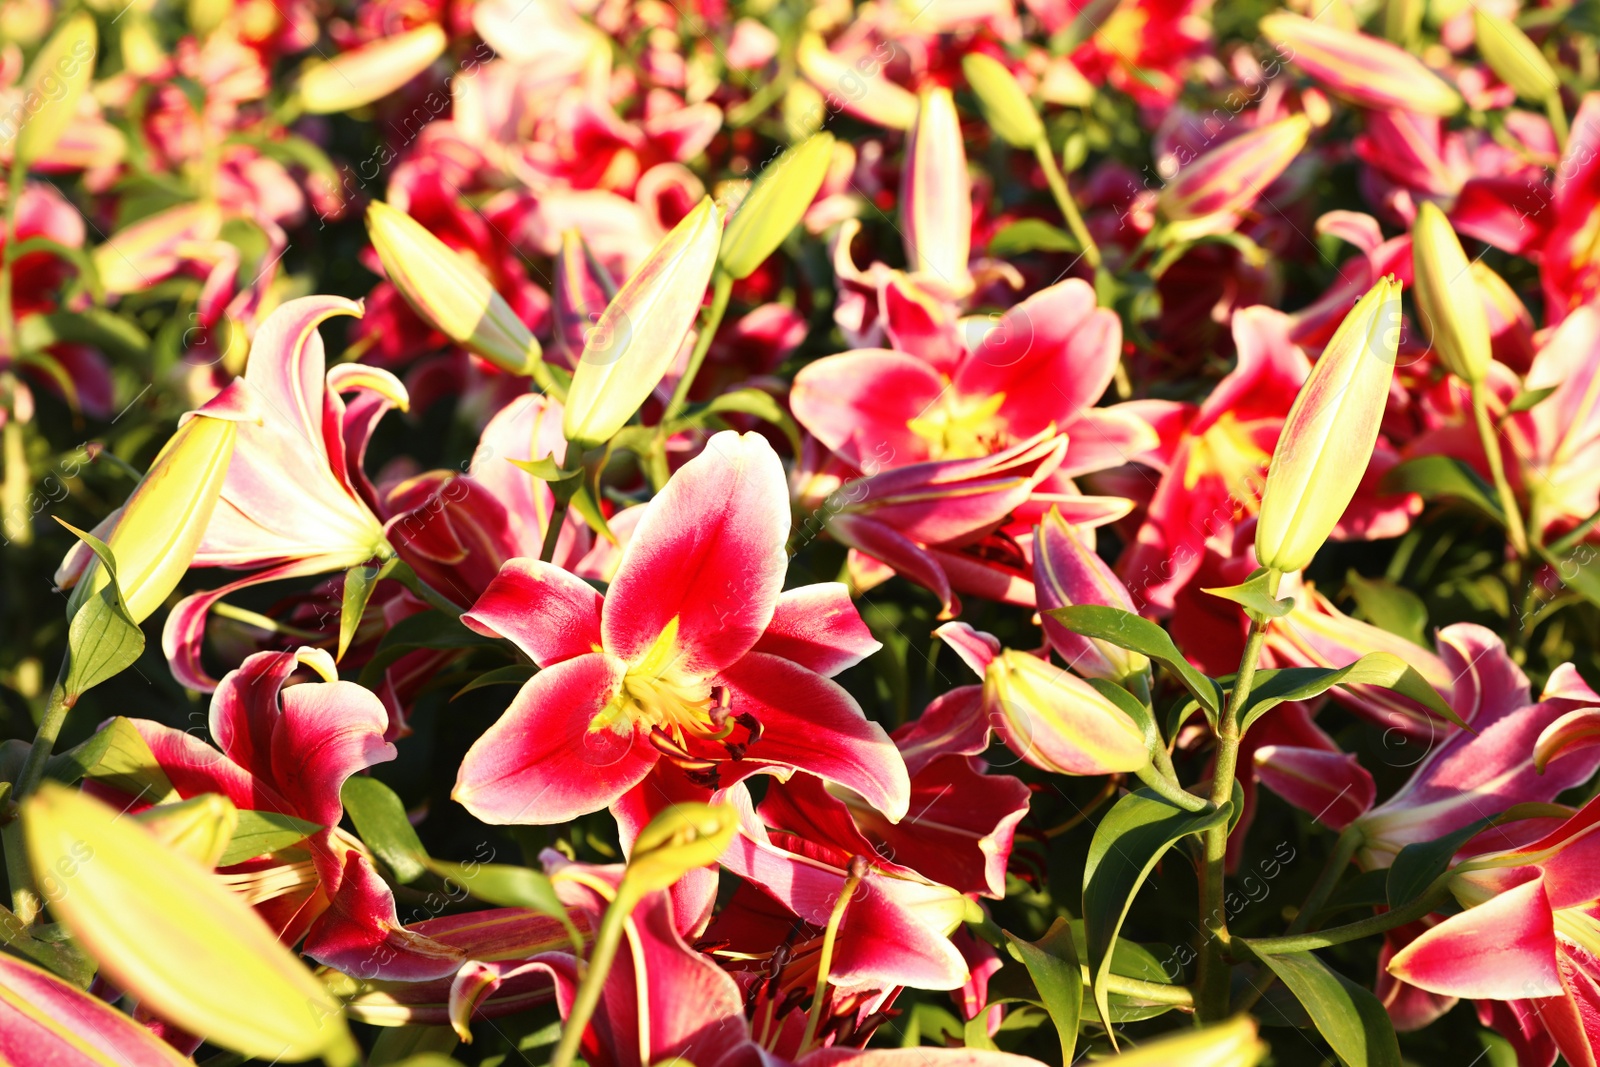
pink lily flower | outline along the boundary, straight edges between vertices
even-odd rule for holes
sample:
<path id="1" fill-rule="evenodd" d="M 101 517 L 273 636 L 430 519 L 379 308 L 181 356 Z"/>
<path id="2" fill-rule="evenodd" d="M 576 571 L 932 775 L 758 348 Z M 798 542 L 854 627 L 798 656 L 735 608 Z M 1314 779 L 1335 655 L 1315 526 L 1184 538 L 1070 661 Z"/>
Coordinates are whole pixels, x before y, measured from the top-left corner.
<path id="1" fill-rule="evenodd" d="M 1023 549 L 1015 543 L 1013 527 L 1025 532 L 1031 523 L 1017 514 L 1056 502 L 1080 521 L 1093 523 L 1125 512 L 1126 504 L 1112 499 L 1041 493 L 1039 489 L 1059 467 L 1067 444 L 1047 429 L 1031 439 L 991 455 L 967 459 L 923 462 L 843 482 L 837 463 L 813 470 L 805 457 L 796 473 L 798 504 L 810 513 L 800 532 L 806 538 L 822 530 L 852 549 L 851 569 L 859 588 L 867 588 L 896 572 L 938 594 L 946 617 L 959 611 L 956 589 L 1003 601 L 1032 606 L 1033 590 Z M 867 578 L 875 561 L 887 572 Z"/>
<path id="2" fill-rule="evenodd" d="M 921 337 L 913 353 L 885 350 L 859 350 L 826 357 L 804 367 L 796 377 L 790 400 L 795 419 L 846 462 L 863 470 L 937 460 L 982 457 L 1028 439 L 1052 426 L 1069 437 L 1069 449 L 1060 474 L 1065 478 L 1122 464 L 1156 446 L 1155 436 L 1129 405 L 1094 408 L 1110 383 L 1120 356 L 1121 332 L 1116 314 L 1097 306 L 1090 285 L 1071 278 L 1041 291 L 1006 312 L 972 341 L 962 341 L 954 316 L 924 302 L 929 325 L 911 336 Z"/>
<path id="3" fill-rule="evenodd" d="M 644 1067 L 687 1056 L 708 1067 L 839 1067 L 847 1063 L 860 1067 L 1040 1067 L 1037 1061 L 1005 1053 L 935 1048 L 861 1049 L 885 1018 L 889 998 L 836 994 L 809 1047 L 802 1047 L 808 1005 L 792 1000 L 768 1014 L 756 984 L 770 984 L 767 975 L 753 975 L 750 987 L 715 963 L 715 956 L 691 948 L 675 924 L 666 893 L 654 893 L 637 906 L 580 1047 L 584 1061 L 597 1067 Z M 579 961 L 568 951 L 550 949 L 521 961 L 469 963 L 455 979 L 450 1019 L 463 1026 L 472 1011 L 489 1006 L 520 982 L 525 996 L 539 996 L 533 982 L 544 981 L 564 1019 L 570 1012 L 578 981 Z M 622 869 L 574 864 L 547 852 L 546 865 L 570 914 L 591 913 L 585 928 L 593 928 Z M 851 910 L 873 911 L 874 894 L 870 891 L 852 899 L 843 924 L 848 927 Z M 746 1004 L 757 1002 L 755 1019 L 746 1018 Z"/>
<path id="4" fill-rule="evenodd" d="M 1538 742 L 1560 719 L 1600 710 L 1600 700 L 1567 665 L 1552 677 L 1558 688 L 1548 689 L 1537 702 L 1531 699 L 1527 678 L 1511 660 L 1498 636 L 1476 624 L 1454 624 L 1438 632 L 1439 658 L 1453 684 L 1443 696 L 1472 731 L 1441 724 L 1407 783 L 1377 807 L 1370 807 L 1374 792 L 1370 775 L 1329 743 L 1325 749 L 1273 745 L 1256 752 L 1257 772 L 1267 786 L 1335 828 L 1353 824 L 1363 840 L 1356 858 L 1364 869 L 1386 868 L 1405 845 L 1434 840 L 1476 822 L 1487 812 L 1503 811 L 1520 804 L 1553 802 L 1562 792 L 1589 779 L 1600 764 L 1600 751 L 1577 755 L 1578 747 L 1553 753 L 1548 768 L 1537 757 Z M 1363 797 L 1366 803 L 1353 819 L 1346 815 Z"/>
<path id="5" fill-rule="evenodd" d="M 854 648 L 861 623 L 852 605 L 831 588 L 782 592 L 789 519 L 781 463 L 763 438 L 726 431 L 711 437 L 703 453 L 680 468 L 643 514 L 605 597 L 566 571 L 530 558 L 509 561 L 462 621 L 480 632 L 509 638 L 542 669 L 519 693 L 502 719 L 477 741 L 462 762 L 454 796 L 479 818 L 489 823 L 560 823 L 611 804 L 645 779 L 663 758 L 714 786 L 727 786 L 756 771 L 786 775 L 799 768 L 855 790 L 896 821 L 907 812 L 909 786 L 903 762 L 881 727 L 867 719 L 852 697 L 807 664 L 803 649 L 838 632 L 842 648 Z"/>
<path id="6" fill-rule="evenodd" d="M 376 696 L 354 683 L 339 681 L 331 657 L 321 649 L 302 648 L 297 651 L 256 653 L 222 679 L 212 700 L 209 727 L 221 751 L 190 733 L 147 720 L 131 720 L 178 798 L 218 792 L 242 810 L 260 810 L 308 821 L 318 827 L 301 844 L 220 870 L 219 875 L 250 902 L 287 945 L 303 942 L 302 951 L 320 962 L 363 975 L 416 980 L 453 972 L 463 959 L 459 951 L 403 929 L 396 915 L 393 897 L 372 866 L 361 843 L 338 828 L 344 813 L 340 792 L 350 775 L 396 757 L 396 748 L 383 739 L 390 717 Z M 290 685 L 289 678 L 302 665 L 326 680 Z M 104 796 L 109 787 L 91 783 L 89 788 Z M 119 797 L 118 803 L 138 803 L 142 798 Z"/>
<path id="7" fill-rule="evenodd" d="M 1070 54 L 1071 63 L 1095 85 L 1106 83 L 1129 95 L 1144 108 L 1169 107 L 1180 92 L 1192 63 L 1206 54 L 1211 35 L 1204 5 L 1194 0 L 1137 0 L 1111 9 L 1106 17 L 1093 16 L 1098 29 Z M 1025 5 L 1051 34 L 1064 33 L 1081 17 L 1098 10 L 1083 0 L 1025 0 Z"/>
<path id="8" fill-rule="evenodd" d="M 109 1063 L 130 1067 L 179 1067 L 193 1062 L 147 1028 L 99 998 L 30 963 L 10 955 L 0 954 L 0 1059 L 16 1067 L 106 1067 Z"/>
<path id="9" fill-rule="evenodd" d="M 346 363 L 327 369 L 317 325 L 334 314 L 360 315 L 360 305 L 335 297 L 307 297 L 285 303 L 260 327 L 243 381 L 262 413 L 262 425 L 242 424 L 222 493 L 195 557 L 195 565 L 258 569 L 248 576 L 185 598 L 170 612 L 163 633 L 163 649 L 178 680 L 194 690 L 209 691 L 217 685 L 200 663 L 206 616 L 216 602 L 234 591 L 269 580 L 340 571 L 392 553 L 377 513 L 376 495 L 360 466 L 367 440 L 378 419 L 392 406 L 406 407 L 407 395 L 400 383 L 385 370 Z M 361 394 L 348 408 L 341 395 L 344 391 Z"/>
<path id="10" fill-rule="evenodd" d="M 1202 565 L 1205 542 L 1214 537 L 1227 539 L 1237 523 L 1257 513 L 1267 465 L 1291 405 L 1311 366 L 1304 352 L 1289 339 L 1289 323 L 1284 315 L 1261 306 L 1236 311 L 1231 325 L 1238 355 L 1235 367 L 1199 406 L 1161 401 L 1134 402 L 1164 440 L 1156 457 L 1159 479 L 1134 542 L 1126 550 L 1118 568 L 1135 598 L 1170 612 L 1177 592 L 1187 585 Z"/>
<path id="11" fill-rule="evenodd" d="M 465 607 L 481 596 L 506 561 L 521 556 L 539 556 L 556 505 L 550 486 L 515 465 L 548 457 L 560 464 L 567 448 L 561 434 L 562 406 L 537 394 L 524 394 L 496 413 L 484 428 L 471 465 L 465 473 L 440 470 L 417 475 L 384 490 L 385 536 L 398 554 L 433 588 Z M 594 539 L 580 518 L 569 511 L 556 545 L 555 564 L 570 569 L 589 550 Z"/>
<path id="12" fill-rule="evenodd" d="M 797 981 L 815 986 L 816 959 L 810 953 L 820 947 L 820 933 L 847 881 L 853 859 L 859 857 L 869 864 L 843 917 L 829 975 L 830 984 L 843 993 L 892 990 L 903 985 L 927 989 L 959 989 L 968 979 L 967 964 L 948 937 L 957 929 L 966 910 L 967 899 L 952 887 L 931 882 L 913 869 L 883 858 L 875 848 L 858 853 L 859 830 L 834 837 L 826 820 L 819 826 L 810 812 L 782 802 L 755 810 L 742 783 L 724 796 L 741 811 L 741 829 L 721 863 L 810 927 L 809 935 L 786 954 L 794 969 L 786 974 L 785 986 Z M 706 938 L 715 941 L 720 935 L 721 916 L 707 929 Z M 800 822 L 786 821 L 790 815 L 800 816 Z"/>
<path id="13" fill-rule="evenodd" d="M 1600 934 L 1600 886 L 1594 876 L 1600 819 L 1600 800 L 1591 802 L 1539 839 L 1515 848 L 1475 856 L 1458 866 L 1449 888 L 1465 910 L 1422 932 L 1388 961 L 1387 972 L 1404 982 L 1436 994 L 1491 1002 L 1479 1016 L 1495 1022 L 1521 1046 L 1545 1054 L 1522 1062 L 1552 1063 L 1557 1049 L 1569 1064 L 1593 1067 L 1600 1059 Z"/>

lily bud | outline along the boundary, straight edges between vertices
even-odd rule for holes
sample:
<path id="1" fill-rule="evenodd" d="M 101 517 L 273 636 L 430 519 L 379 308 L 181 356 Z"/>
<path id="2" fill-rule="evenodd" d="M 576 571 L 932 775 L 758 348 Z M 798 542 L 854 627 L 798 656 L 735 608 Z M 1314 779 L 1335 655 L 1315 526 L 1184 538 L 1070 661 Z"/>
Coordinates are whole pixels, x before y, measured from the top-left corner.
<path id="1" fill-rule="evenodd" d="M 1366 471 L 1375 445 L 1395 366 L 1400 330 L 1400 283 L 1391 276 L 1379 281 L 1349 312 L 1322 353 L 1289 412 L 1270 465 L 1258 519 L 1255 550 L 1262 566 L 1284 573 L 1298 571 L 1310 562 L 1346 509 Z"/>
<path id="2" fill-rule="evenodd" d="M 939 88 L 922 93 L 917 118 L 906 147 L 900 194 L 900 211 L 907 261 L 912 271 L 927 275 L 956 290 L 965 290 L 970 283 L 968 271 L 972 216 L 970 181 L 957 112 L 950 90 Z"/>
<path id="3" fill-rule="evenodd" d="M 1542 102 L 1559 93 L 1560 83 L 1548 60 L 1526 34 L 1510 20 L 1493 15 L 1475 7 L 1474 16 L 1476 45 L 1481 56 L 1498 77 L 1523 99 Z"/>
<path id="4" fill-rule="evenodd" d="M 384 98 L 421 73 L 443 53 L 448 41 L 444 30 L 434 22 L 410 31 L 379 39 L 328 60 L 313 61 L 302 70 L 296 90 L 301 107 L 310 114 L 331 114 L 352 110 Z"/>
<path id="5" fill-rule="evenodd" d="M 1240 211 L 1253 205 L 1263 191 L 1294 161 L 1309 137 L 1311 122 L 1305 115 L 1295 115 L 1242 134 L 1209 151 L 1192 162 L 1161 190 L 1158 201 L 1162 214 L 1169 220 L 1184 221 Z"/>
<path id="6" fill-rule="evenodd" d="M 1045 130 L 1034 105 L 1005 65 L 992 57 L 979 53 L 970 53 L 963 59 L 962 66 L 967 81 L 977 97 L 985 118 L 994 132 L 1014 148 L 1031 149 L 1045 137 Z"/>
<path id="7" fill-rule="evenodd" d="M 189 799 L 153 806 L 133 817 L 164 846 L 193 860 L 204 868 L 213 868 L 226 850 L 238 826 L 238 811 L 226 797 L 216 793 L 203 793 Z"/>
<path id="8" fill-rule="evenodd" d="M 1389 42 L 1352 30 L 1345 30 L 1286 11 L 1279 11 L 1260 19 L 1260 31 L 1268 40 L 1292 50 L 1292 62 L 1329 90 L 1355 104 L 1376 109 L 1396 109 L 1424 115 L 1452 115 L 1463 105 L 1458 92 L 1413 55 Z"/>
<path id="9" fill-rule="evenodd" d="M 749 276 L 768 258 L 801 220 L 822 186 L 832 158 L 834 139 L 829 133 L 818 133 L 790 149 L 763 170 L 728 223 L 721 243 L 720 258 L 722 269 L 733 279 L 740 280 Z"/>
<path id="10" fill-rule="evenodd" d="M 1423 201 L 1413 224 L 1412 240 L 1416 298 L 1426 330 L 1445 365 L 1452 373 L 1472 385 L 1483 382 L 1492 357 L 1490 330 L 1481 291 L 1462 246 L 1444 213 L 1433 202 Z"/>
<path id="11" fill-rule="evenodd" d="M 9 122 L 0 127 L 0 138 L 15 133 L 14 165 L 25 168 L 51 152 L 73 119 L 80 99 L 91 81 L 96 60 L 97 34 L 94 19 L 86 13 L 81 13 L 65 21 L 39 50 L 25 76 L 20 130 L 8 130 Z"/>
<path id="12" fill-rule="evenodd" d="M 1137 611 L 1126 588 L 1104 561 L 1077 535 L 1054 506 L 1034 530 L 1034 575 L 1038 606 L 1041 612 L 1078 604 L 1095 604 Z M 1149 661 L 1144 655 L 1071 632 L 1048 615 L 1042 615 L 1043 628 L 1050 645 L 1080 674 L 1118 681 L 1148 669 Z"/>
<path id="13" fill-rule="evenodd" d="M 721 234 L 721 218 L 716 204 L 708 196 L 660 242 L 617 293 L 589 333 L 566 400 L 563 423 L 563 436 L 583 449 L 597 447 L 623 427 L 667 373 L 697 315 L 716 260 Z"/>
<path id="14" fill-rule="evenodd" d="M 1116 1056 L 1105 1062 L 1116 1067 L 1167 1067 L 1177 1064 L 1187 1067 L 1254 1067 L 1266 1056 L 1270 1047 L 1258 1037 L 1256 1021 L 1245 1015 L 1238 1015 L 1224 1022 L 1152 1041 L 1133 1051 Z"/>
<path id="15" fill-rule="evenodd" d="M 207 412 L 190 414 L 160 453 L 120 511 L 106 541 L 116 562 L 117 579 L 130 617 L 140 623 L 165 601 L 188 569 L 209 523 L 231 461 L 239 420 Z M 68 618 L 110 584 L 110 576 L 97 560 L 82 571 L 68 605 Z M 74 550 L 83 553 L 86 545 Z"/>
<path id="16" fill-rule="evenodd" d="M 1124 712 L 1087 682 L 1046 661 L 1023 651 L 1003 650 L 990 661 L 984 674 L 983 697 L 988 721 L 1006 743 L 1023 761 L 1048 772 L 1082 776 L 1137 771 L 1149 765 L 1150 757 L 1142 731 Z"/>
<path id="17" fill-rule="evenodd" d="M 301 1060 L 321 1055 L 331 1064 L 353 1064 L 359 1056 L 336 1001 L 242 898 L 189 858 L 163 847 L 149 832 L 114 809 L 79 792 L 47 781 L 20 806 L 29 859 L 52 912 L 100 965 L 102 974 L 158 1017 L 219 1046 L 253 1057 Z"/>
<path id="18" fill-rule="evenodd" d="M 389 279 L 419 316 L 455 342 L 510 373 L 528 375 L 541 358 L 541 345 L 479 270 L 408 215 L 382 201 L 373 201 L 366 212 L 369 236 Z"/>
<path id="19" fill-rule="evenodd" d="M 830 50 L 821 37 L 814 33 L 807 33 L 801 38 L 796 57 L 800 70 L 808 80 L 826 95 L 828 103 L 866 120 L 891 129 L 907 129 L 917 120 L 917 99 L 911 92 L 884 77 L 881 73 L 858 70 L 856 65 Z"/>
<path id="20" fill-rule="evenodd" d="M 667 889 L 688 872 L 717 862 L 731 843 L 738 826 L 738 817 L 732 805 L 685 802 L 670 806 L 655 816 L 635 838 L 624 880 L 627 884 L 642 893 Z"/>

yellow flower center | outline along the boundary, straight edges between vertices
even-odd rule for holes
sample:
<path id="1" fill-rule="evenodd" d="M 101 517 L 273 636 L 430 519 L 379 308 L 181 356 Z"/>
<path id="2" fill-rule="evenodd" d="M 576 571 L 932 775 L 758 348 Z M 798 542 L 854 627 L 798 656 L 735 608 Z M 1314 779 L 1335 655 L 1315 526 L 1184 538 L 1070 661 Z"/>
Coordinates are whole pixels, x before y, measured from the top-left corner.
<path id="1" fill-rule="evenodd" d="M 995 417 L 1005 398 L 1005 394 L 999 393 L 977 399 L 964 397 L 947 390 L 946 394 L 923 415 L 908 421 L 908 428 L 927 442 L 931 460 L 975 458 L 991 454 L 1004 445 L 1004 422 Z"/>
<path id="2" fill-rule="evenodd" d="M 684 653 L 677 648 L 678 620 L 675 616 L 648 651 L 636 660 L 629 663 L 623 678 L 611 700 L 589 724 L 590 732 L 608 729 L 620 734 L 642 728 L 648 730 L 659 726 L 681 744 L 685 733 L 700 736 L 715 735 L 713 688 L 709 678 L 689 670 L 684 665 Z"/>
<path id="3" fill-rule="evenodd" d="M 1236 513 L 1253 515 L 1258 509 L 1270 456 L 1255 443 L 1247 427 L 1230 412 L 1226 412 L 1208 429 L 1195 440 L 1184 475 L 1184 489 L 1193 489 L 1203 475 L 1215 474 L 1224 482 Z"/>

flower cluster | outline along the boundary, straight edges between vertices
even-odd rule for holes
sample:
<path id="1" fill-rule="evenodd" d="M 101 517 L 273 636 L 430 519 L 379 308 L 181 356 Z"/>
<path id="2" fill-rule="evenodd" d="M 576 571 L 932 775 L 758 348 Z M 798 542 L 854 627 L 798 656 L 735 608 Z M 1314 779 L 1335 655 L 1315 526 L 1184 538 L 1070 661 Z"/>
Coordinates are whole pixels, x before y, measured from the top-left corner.
<path id="1" fill-rule="evenodd" d="M 654 0 L 137 0 L 0 4 L 0 589 L 0 901 L 0 1062 L 27 1067 L 295 1062 L 564 1067 L 1003 1067 L 1278 1063 L 1600 1065 L 1600 691 L 1600 256 L 1600 28 L 1586 5 L 1049 0 L 665 2 Z"/>

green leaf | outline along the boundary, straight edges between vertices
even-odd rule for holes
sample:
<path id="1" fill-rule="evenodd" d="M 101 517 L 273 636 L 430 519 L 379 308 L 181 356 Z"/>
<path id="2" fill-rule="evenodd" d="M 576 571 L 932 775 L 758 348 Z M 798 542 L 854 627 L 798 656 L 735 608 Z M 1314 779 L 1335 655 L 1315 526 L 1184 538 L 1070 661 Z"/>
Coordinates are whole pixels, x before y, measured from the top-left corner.
<path id="1" fill-rule="evenodd" d="M 1416 670 L 1393 653 L 1373 652 L 1342 668 L 1289 668 L 1259 671 L 1241 718 L 1241 734 L 1264 714 L 1284 702 L 1310 700 L 1336 685 L 1372 684 L 1390 689 L 1416 701 L 1463 729 L 1470 729 Z"/>
<path id="2" fill-rule="evenodd" d="M 225 867 L 296 844 L 324 828 L 314 823 L 274 812 L 241 809 L 237 813 L 237 826 L 231 839 L 216 863 L 216 867 Z"/>
<path id="3" fill-rule="evenodd" d="M 1434 455 L 1410 460 L 1392 469 L 1383 479 L 1383 491 L 1390 493 L 1416 493 L 1428 500 L 1457 499 L 1467 502 L 1503 526 L 1506 521 L 1494 489 L 1463 461 L 1448 456 Z"/>
<path id="4" fill-rule="evenodd" d="M 1350 1067 L 1400 1067 L 1401 1062 L 1397 1039 L 1387 1011 L 1373 994 L 1330 969 L 1309 951 L 1261 956 L 1262 960 L 1304 1007 L 1318 1030 L 1341 1061 Z"/>
<path id="5" fill-rule="evenodd" d="M 1104 982 L 1124 918 L 1135 895 L 1161 856 L 1179 839 L 1225 823 L 1232 805 L 1226 804 L 1211 812 L 1189 812 L 1165 800 L 1151 790 L 1142 788 L 1123 797 L 1111 808 L 1097 826 L 1086 858 L 1082 900 L 1088 962 L 1096 1006 L 1101 1018 L 1108 1017 L 1107 993 Z"/>
<path id="6" fill-rule="evenodd" d="M 1083 636 L 1101 639 L 1123 648 L 1138 652 L 1162 664 L 1175 674 L 1214 719 L 1221 706 L 1221 686 L 1189 664 L 1165 630 L 1155 623 L 1119 608 L 1085 604 L 1053 609 L 1045 613 L 1068 629 Z"/>
<path id="7" fill-rule="evenodd" d="M 360 837 L 392 871 L 397 881 L 403 884 L 416 880 L 427 869 L 429 857 L 408 818 L 403 803 L 387 785 L 370 776 L 356 775 L 346 780 L 341 792 L 341 799 Z"/>
<path id="8" fill-rule="evenodd" d="M 1600 605 L 1600 569 L 1590 566 L 1600 555 L 1595 545 L 1583 542 L 1567 547 L 1559 548 L 1534 546 L 1535 550 L 1555 572 L 1564 586 L 1593 604 Z"/>
<path id="9" fill-rule="evenodd" d="M 342 659 L 354 637 L 370 597 L 382 574 L 382 568 L 367 564 L 362 564 L 348 569 L 345 574 L 342 596 L 339 632 L 335 661 Z"/>
<path id="10" fill-rule="evenodd" d="M 141 364 L 152 345 L 149 337 L 136 325 L 124 316 L 97 308 L 90 308 L 80 312 L 63 312 L 25 316 L 18 322 L 18 345 L 20 350 L 29 352 L 40 351 L 61 343 L 82 343 L 98 348 L 120 364 Z"/>
<path id="11" fill-rule="evenodd" d="M 1367 621 L 1387 631 L 1402 637 L 1421 647 L 1426 647 L 1428 614 L 1425 603 L 1418 595 L 1386 578 L 1367 578 L 1351 570 L 1346 577 L 1346 587 L 1356 602 L 1360 614 Z"/>
<path id="12" fill-rule="evenodd" d="M 473 690 L 492 686 L 512 684 L 520 686 L 534 676 L 537 671 L 533 666 L 525 664 L 513 664 L 486 672 L 465 685 L 450 697 L 452 701 Z"/>
<path id="13" fill-rule="evenodd" d="M 471 631 L 456 617 L 435 609 L 406 617 L 385 633 L 371 659 L 363 668 L 357 681 L 366 688 L 375 688 L 387 667 L 409 653 L 419 649 L 453 649 L 474 647 L 492 644 L 494 640 Z"/>
<path id="14" fill-rule="evenodd" d="M 0 942 L 15 954 L 28 959 L 81 988 L 87 989 L 96 974 L 96 965 L 64 928 L 56 924 L 36 924 L 26 927 L 14 913 L 0 905 Z"/>
<path id="15" fill-rule="evenodd" d="M 82 602 L 69 621 L 67 659 L 62 683 L 69 709 L 84 692 L 119 673 L 138 660 L 144 648 L 144 634 L 128 611 L 117 580 L 115 559 L 109 547 L 93 535 L 69 525 L 58 518 L 59 522 L 91 548 L 107 572 L 109 581 L 100 591 Z"/>
<path id="16" fill-rule="evenodd" d="M 1506 409 L 1508 413 L 1515 413 L 1530 410 L 1552 394 L 1560 386 L 1550 386 L 1536 389 L 1525 389 L 1521 391 L 1511 400 Z"/>
<path id="17" fill-rule="evenodd" d="M 988 254 L 995 257 L 1005 257 L 1039 251 L 1071 254 L 1081 250 L 1077 240 L 1068 232 L 1039 219 L 1022 219 L 1003 226 L 994 236 L 988 246 Z"/>
<path id="18" fill-rule="evenodd" d="M 48 777 L 70 784 L 86 777 L 118 791 L 155 804 L 174 794 L 172 785 L 148 746 L 131 721 L 124 717 L 115 717 L 108 721 L 90 738 L 66 752 L 54 756 L 45 766 Z"/>
<path id="19" fill-rule="evenodd" d="M 1008 932 L 1005 935 L 1009 954 L 1026 968 L 1038 993 L 1041 1004 L 1045 1008 L 1057 1030 L 1063 1053 L 1063 1063 L 1073 1063 L 1082 1002 L 1083 985 L 1082 974 L 1069 923 L 1058 916 L 1045 935 L 1036 942 L 1025 941 Z"/>
<path id="20" fill-rule="evenodd" d="M 462 886 L 468 894 L 483 902 L 503 907 L 522 907 L 561 921 L 578 955 L 583 955 L 583 939 L 557 895 L 553 885 L 544 873 L 528 868 L 509 865 L 481 863 L 460 864 L 428 858 L 425 862 L 427 869 L 440 877 L 450 879 Z"/>
<path id="21" fill-rule="evenodd" d="M 1566 813 L 1566 809 L 1553 805 L 1531 803 L 1516 805 L 1506 811 L 1482 818 L 1467 826 L 1432 841 L 1411 843 L 1402 848 L 1389 868 L 1386 886 L 1387 903 L 1391 909 L 1400 907 L 1419 898 L 1434 881 L 1448 869 L 1455 854 L 1473 837 L 1492 825 L 1521 819 L 1552 816 L 1559 817 Z"/>
<path id="22" fill-rule="evenodd" d="M 1292 598 L 1277 599 L 1271 590 L 1272 574 L 1265 568 L 1259 568 L 1242 584 L 1226 587 L 1204 588 L 1203 592 L 1239 603 L 1254 621 L 1261 623 L 1287 615 L 1295 606 Z"/>
<path id="23" fill-rule="evenodd" d="M 538 479 L 547 482 L 563 482 L 584 474 L 583 468 L 569 469 L 562 467 L 550 455 L 534 460 L 521 460 L 509 457 L 507 461 Z"/>
<path id="24" fill-rule="evenodd" d="M 686 421 L 694 421 L 698 416 L 728 413 L 739 413 L 749 415 L 776 426 L 782 431 L 792 447 L 798 451 L 801 443 L 799 428 L 791 416 L 771 393 L 755 388 L 743 388 L 720 395 L 706 404 L 698 405 L 688 413 Z"/>
<path id="25" fill-rule="evenodd" d="M 412 1025 L 381 1027 L 366 1060 L 367 1067 L 388 1067 L 405 1061 L 409 1058 L 425 1055 L 447 1057 L 458 1047 L 459 1039 L 450 1026 Z"/>

